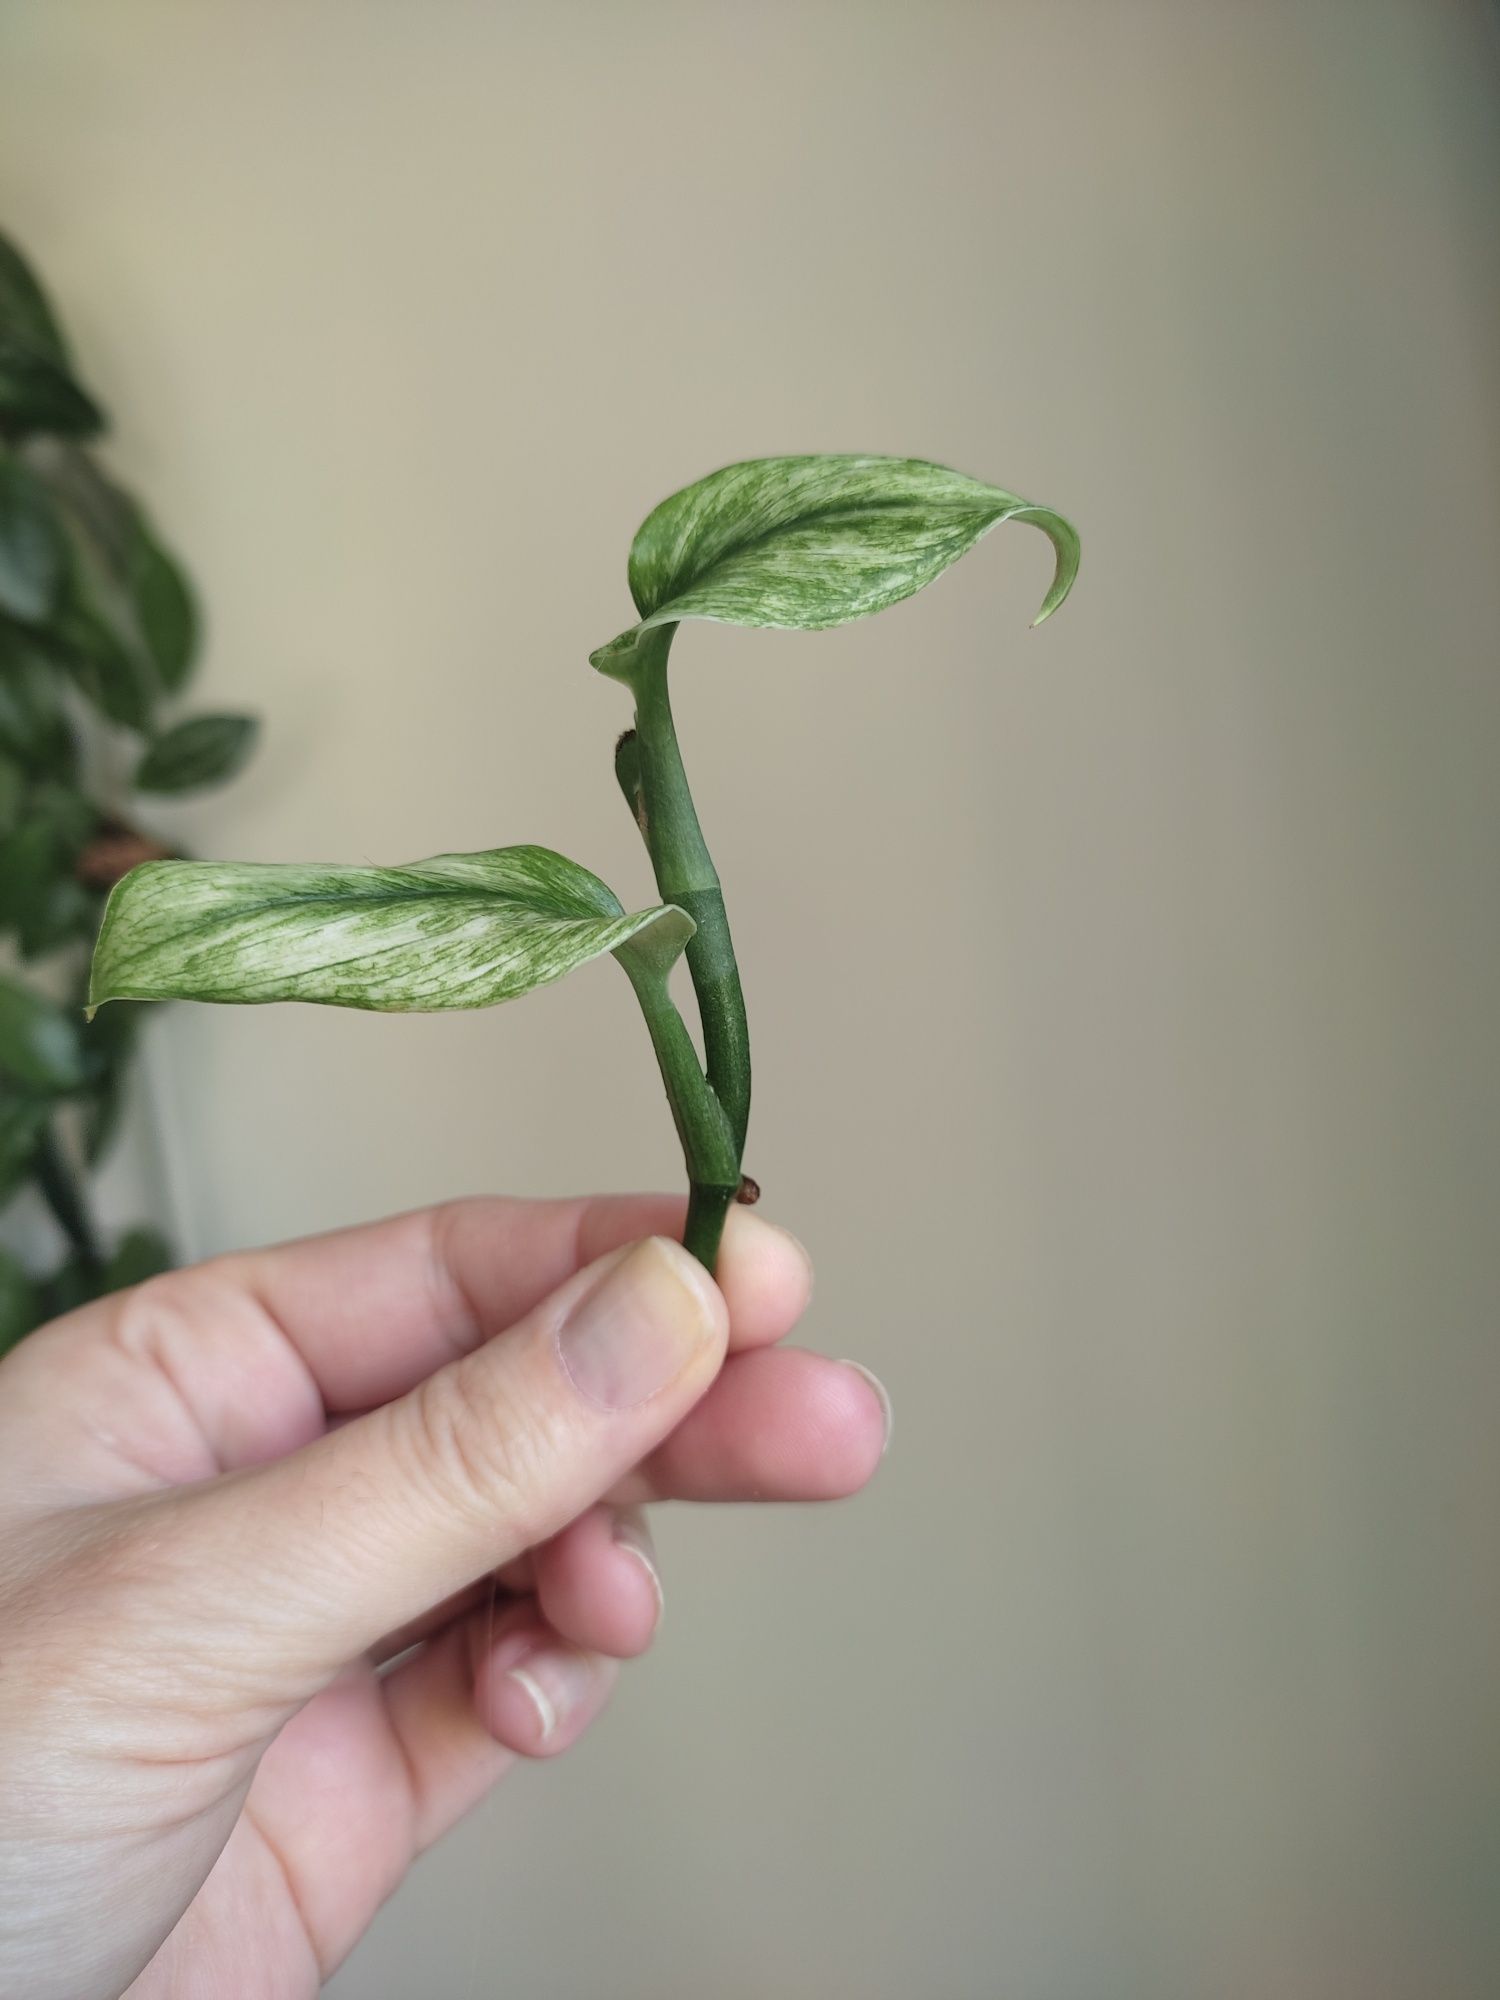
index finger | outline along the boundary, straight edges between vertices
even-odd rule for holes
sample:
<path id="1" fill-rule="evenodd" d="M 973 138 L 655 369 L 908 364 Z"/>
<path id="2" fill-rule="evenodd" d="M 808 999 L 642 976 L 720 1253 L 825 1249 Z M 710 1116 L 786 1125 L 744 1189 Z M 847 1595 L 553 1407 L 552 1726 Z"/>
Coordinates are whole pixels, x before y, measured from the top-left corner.
<path id="1" fill-rule="evenodd" d="M 334 1233 L 216 1260 L 223 1275 L 237 1280 L 273 1321 L 309 1369 L 330 1415 L 368 1409 L 402 1394 L 439 1367 L 511 1326 L 575 1272 L 616 1248 L 651 1235 L 679 1236 L 686 1205 L 679 1196 L 611 1195 L 555 1200 L 472 1197 Z M 764 1346 L 785 1337 L 806 1307 L 811 1288 L 811 1264 L 796 1238 L 743 1208 L 729 1215 L 715 1277 L 730 1309 L 730 1349 Z"/>

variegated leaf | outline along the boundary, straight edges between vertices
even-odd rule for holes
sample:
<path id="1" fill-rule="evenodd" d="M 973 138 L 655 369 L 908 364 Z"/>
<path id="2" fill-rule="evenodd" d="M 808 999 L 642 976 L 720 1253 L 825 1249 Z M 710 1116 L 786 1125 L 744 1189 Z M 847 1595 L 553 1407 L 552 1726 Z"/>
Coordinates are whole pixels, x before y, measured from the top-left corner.
<path id="1" fill-rule="evenodd" d="M 1047 508 L 927 461 L 874 456 L 823 455 L 767 458 L 729 466 L 668 498 L 647 517 L 632 545 L 628 581 L 642 622 L 591 657 L 606 674 L 627 675 L 644 632 L 692 618 L 756 627 L 821 630 L 873 614 L 923 589 L 1003 520 L 1030 522 L 1050 537 L 1056 555 L 1054 579 L 1035 622 L 1039 623 L 1063 602 L 1077 574 L 1080 541 L 1070 522 Z"/>
<path id="2" fill-rule="evenodd" d="M 470 855 L 443 855 L 402 867 L 152 862 L 137 867 L 111 892 L 90 972 L 90 1013 L 107 1000 L 184 998 L 225 1002 L 309 1001 L 383 1011 L 439 1011 L 490 1006 L 550 982 L 654 928 L 682 949 L 695 928 L 688 915 L 668 904 L 629 915 L 606 885 L 576 863 L 541 847 L 519 846 Z"/>

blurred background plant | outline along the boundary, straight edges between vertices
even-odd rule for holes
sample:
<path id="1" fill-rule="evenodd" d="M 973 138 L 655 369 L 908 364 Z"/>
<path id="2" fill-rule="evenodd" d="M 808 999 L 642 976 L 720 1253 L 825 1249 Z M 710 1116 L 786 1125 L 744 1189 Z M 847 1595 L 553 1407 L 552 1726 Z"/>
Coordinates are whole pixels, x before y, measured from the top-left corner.
<path id="1" fill-rule="evenodd" d="M 90 1212 L 89 1181 L 117 1129 L 137 1010 L 126 1004 L 87 1024 L 82 1010 L 88 952 L 110 887 L 136 862 L 172 852 L 133 822 L 128 794 L 181 794 L 228 779 L 250 755 L 257 724 L 241 714 L 164 715 L 189 682 L 199 647 L 200 623 L 192 589 L 140 503 L 103 470 L 90 448 L 107 427 L 104 412 L 80 381 L 55 314 L 26 259 L 0 235 L 0 1211 L 34 1186 L 53 1216 L 66 1245 L 61 1261 L 37 1272 L 15 1250 L 0 1248 L 0 1352 L 54 1314 L 151 1274 L 171 1262 L 167 1244 L 154 1228 L 136 1227 L 107 1243 Z"/>

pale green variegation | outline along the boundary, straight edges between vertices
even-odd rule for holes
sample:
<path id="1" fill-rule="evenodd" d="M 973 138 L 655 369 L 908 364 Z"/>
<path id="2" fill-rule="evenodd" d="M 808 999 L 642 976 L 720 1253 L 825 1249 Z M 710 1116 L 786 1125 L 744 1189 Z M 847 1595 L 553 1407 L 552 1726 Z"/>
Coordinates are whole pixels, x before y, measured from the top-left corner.
<path id="1" fill-rule="evenodd" d="M 517 997 L 654 930 L 659 944 L 681 950 L 694 929 L 690 917 L 665 905 L 628 915 L 605 883 L 565 857 L 536 846 L 517 846 L 469 855 L 445 855 L 394 868 L 323 864 L 225 864 L 169 861 L 143 864 L 127 875 L 110 896 L 94 957 L 89 994 L 89 1013 L 111 999 L 180 999 L 249 1003 L 298 1000 L 381 1011 L 441 1011 L 484 1007 Z"/>
<path id="2" fill-rule="evenodd" d="M 629 679 L 644 633 L 691 619 L 782 629 L 823 630 L 874 614 L 914 594 L 933 581 L 1002 521 L 1033 523 L 1051 539 L 1055 554 L 1055 576 L 1034 623 L 1042 623 L 1066 598 L 1078 570 L 1079 540 L 1071 524 L 1050 509 L 931 462 L 880 456 L 820 455 L 767 458 L 731 465 L 673 495 L 652 511 L 636 535 L 629 562 L 629 583 L 641 623 L 590 656 L 597 669 Z"/>

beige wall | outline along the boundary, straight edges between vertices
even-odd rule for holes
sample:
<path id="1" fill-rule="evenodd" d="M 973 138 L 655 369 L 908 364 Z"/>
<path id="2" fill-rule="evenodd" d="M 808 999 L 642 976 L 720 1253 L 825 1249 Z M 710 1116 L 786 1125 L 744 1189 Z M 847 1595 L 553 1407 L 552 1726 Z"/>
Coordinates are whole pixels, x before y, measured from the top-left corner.
<path id="1" fill-rule="evenodd" d="M 1500 1608 L 1495 1437 L 1500 565 L 1500 155 L 1494 15 L 1442 0 L 924 5 L 12 4 L 0 19 L 4 217 L 44 260 L 120 424 L 118 453 L 197 564 L 215 616 L 205 693 L 265 709 L 265 753 L 232 792 L 160 816 L 205 851 L 386 860 L 528 838 L 559 845 L 637 894 L 647 879 L 608 771 L 623 701 L 584 661 L 624 621 L 628 535 L 665 491 L 736 455 L 847 447 L 934 455 L 1065 507 L 1086 538 L 1078 596 L 1043 633 L 1025 631 L 1047 567 L 1040 538 L 1005 530 L 929 596 L 847 633 L 801 638 L 694 629 L 679 647 L 680 720 L 747 965 L 760 1080 L 750 1165 L 822 1264 L 810 1340 L 869 1360 L 893 1386 L 899 1435 L 874 1492 L 848 1509 L 663 1520 L 670 1614 L 657 1652 L 567 1768 L 523 1772 L 402 1894 L 335 1986 L 344 2000 L 901 1996 L 1450 2000 L 1500 1989 Z M 388 1022 L 307 1010 L 177 1011 L 159 1024 L 152 1069 L 180 1231 L 195 1251 L 322 1226 L 459 1191 L 675 1183 L 674 1146 L 623 982 L 606 966 L 498 1016 Z"/>

